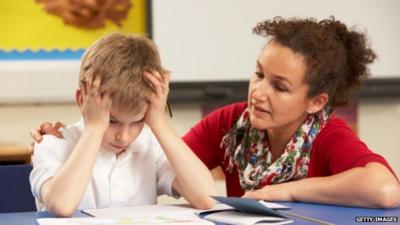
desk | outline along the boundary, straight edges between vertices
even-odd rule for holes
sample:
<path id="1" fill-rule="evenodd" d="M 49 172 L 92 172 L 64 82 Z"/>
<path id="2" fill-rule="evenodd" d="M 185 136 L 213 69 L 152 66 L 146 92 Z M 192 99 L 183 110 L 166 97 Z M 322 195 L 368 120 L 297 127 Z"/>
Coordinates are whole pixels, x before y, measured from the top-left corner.
<path id="1" fill-rule="evenodd" d="M 400 224 L 400 208 L 392 209 L 377 209 L 359 208 L 339 206 L 327 205 L 308 203 L 289 202 L 287 203 L 279 203 L 289 207 L 291 209 L 286 211 L 288 212 L 303 216 L 310 217 L 331 223 L 336 224 L 344 225 L 377 224 Z M 378 217 L 397 217 L 398 222 L 385 223 L 379 222 L 356 222 L 356 218 L 361 216 Z"/>
<path id="2" fill-rule="evenodd" d="M 400 208 L 386 210 L 345 207 L 335 206 L 293 202 L 295 203 L 279 203 L 291 207 L 291 209 L 283 211 L 314 218 L 328 222 L 332 224 L 349 225 L 355 224 L 359 225 L 363 224 L 370 225 L 377 223 L 361 223 L 355 221 L 356 216 L 369 216 L 373 217 L 382 216 L 395 216 L 400 220 Z M 39 218 L 54 217 L 46 212 L 23 212 L 21 213 L 10 213 L 0 214 L 0 225 L 36 225 L 36 219 Z M 293 220 L 295 225 L 312 225 L 321 224 L 289 216 L 288 217 Z M 87 215 L 77 211 L 73 217 L 88 217 Z M 380 223 L 378 224 L 399 224 L 397 223 Z"/>
<path id="3" fill-rule="evenodd" d="M 55 217 L 50 214 L 51 213 L 45 212 L 22 212 L 18 213 L 0 213 L 0 225 L 37 225 L 36 219 L 39 218 L 44 218 Z M 77 211 L 74 215 L 74 217 L 89 217 L 88 215 L 84 214 L 79 211 Z"/>
<path id="4" fill-rule="evenodd" d="M 31 158 L 31 154 L 26 146 L 8 145 L 0 145 L 0 162 L 5 163 L 9 162 L 10 163 L 30 163 Z"/>

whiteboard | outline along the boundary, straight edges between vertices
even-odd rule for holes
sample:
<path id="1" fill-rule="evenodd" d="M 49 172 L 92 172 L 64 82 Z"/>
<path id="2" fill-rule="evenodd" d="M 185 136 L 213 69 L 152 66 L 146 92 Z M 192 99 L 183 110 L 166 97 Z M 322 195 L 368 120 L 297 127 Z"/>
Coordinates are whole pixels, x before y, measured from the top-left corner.
<path id="1" fill-rule="evenodd" d="M 400 77 L 400 0 L 278 0 L 152 0 L 152 37 L 160 49 L 163 65 L 172 72 L 172 81 L 225 81 L 248 80 L 255 67 L 255 61 L 265 42 L 264 38 L 252 34 L 252 29 L 258 22 L 278 16 L 286 17 L 314 17 L 318 19 L 324 19 L 332 15 L 344 22 L 351 27 L 355 25 L 356 30 L 367 32 L 373 48 L 378 56 L 378 60 L 371 67 L 372 77 Z"/>

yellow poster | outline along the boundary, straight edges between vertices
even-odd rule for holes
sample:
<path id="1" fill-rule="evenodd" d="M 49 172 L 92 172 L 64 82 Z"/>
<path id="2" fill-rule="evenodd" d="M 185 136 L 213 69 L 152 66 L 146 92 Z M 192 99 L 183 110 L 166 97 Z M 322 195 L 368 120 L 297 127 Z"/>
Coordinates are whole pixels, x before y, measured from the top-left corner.
<path id="1" fill-rule="evenodd" d="M 7 56 L 11 56 L 17 54 L 22 58 L 25 53 L 31 55 L 55 52 L 59 54 L 66 52 L 82 51 L 103 35 L 110 32 L 117 31 L 125 33 L 132 33 L 146 36 L 146 0 L 39 0 L 8 0 L 0 2 L 0 26 L 2 30 L 0 37 L 0 59 L 7 59 Z"/>

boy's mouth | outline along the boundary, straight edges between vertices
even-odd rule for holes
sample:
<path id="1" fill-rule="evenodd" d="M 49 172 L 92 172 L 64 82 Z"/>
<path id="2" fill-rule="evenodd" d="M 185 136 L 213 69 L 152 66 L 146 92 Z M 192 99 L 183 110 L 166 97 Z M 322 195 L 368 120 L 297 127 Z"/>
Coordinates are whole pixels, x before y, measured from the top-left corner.
<path id="1" fill-rule="evenodd" d="M 111 146 L 117 149 L 124 149 L 128 147 L 124 145 L 118 145 L 110 143 Z"/>

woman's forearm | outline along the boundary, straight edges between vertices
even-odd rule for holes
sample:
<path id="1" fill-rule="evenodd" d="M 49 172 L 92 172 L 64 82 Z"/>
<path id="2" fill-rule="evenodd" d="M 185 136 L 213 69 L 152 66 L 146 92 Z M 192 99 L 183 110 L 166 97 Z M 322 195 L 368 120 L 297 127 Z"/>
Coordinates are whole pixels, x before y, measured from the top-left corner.
<path id="1" fill-rule="evenodd" d="M 291 185 L 290 190 L 290 194 L 294 200 L 299 201 L 354 206 L 376 208 L 392 208 L 400 206 L 400 186 L 397 180 L 391 172 L 384 166 L 378 163 L 370 163 L 363 167 L 354 168 L 332 176 L 311 178 L 287 183 L 287 185 Z"/>
<path id="2" fill-rule="evenodd" d="M 357 167 L 332 176 L 307 178 L 301 180 L 266 186 L 258 190 L 246 192 L 244 196 L 248 198 L 263 199 L 269 201 L 296 201 L 340 205 L 374 208 L 392 208 L 400 206 L 400 186 L 394 175 L 384 166 L 378 163 L 369 163 L 364 167 Z"/>
<path id="3" fill-rule="evenodd" d="M 400 205 L 400 187 L 398 181 L 390 171 L 384 166 L 378 163 L 369 163 L 364 167 L 359 167 L 348 170 L 338 174 L 326 177 L 316 177 L 275 185 L 272 188 L 288 190 L 289 194 L 294 201 L 311 202 L 340 205 L 356 206 L 360 207 L 377 208 L 393 208 Z"/>

